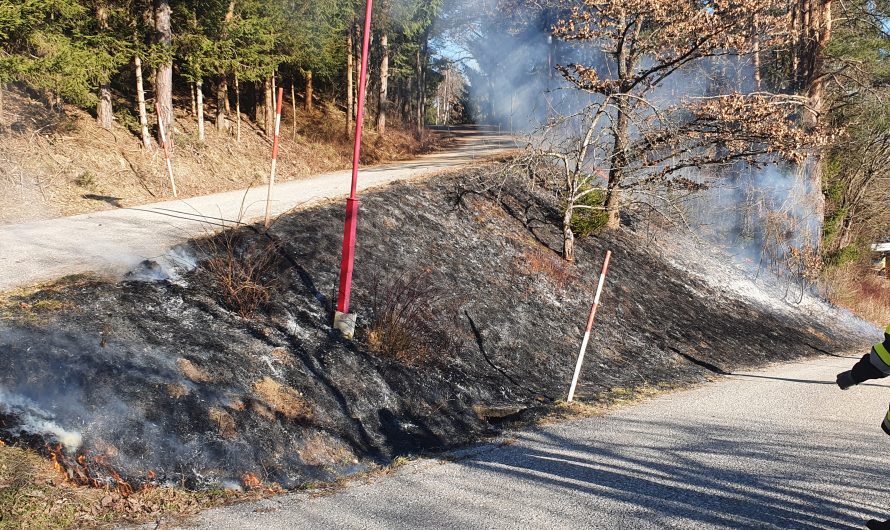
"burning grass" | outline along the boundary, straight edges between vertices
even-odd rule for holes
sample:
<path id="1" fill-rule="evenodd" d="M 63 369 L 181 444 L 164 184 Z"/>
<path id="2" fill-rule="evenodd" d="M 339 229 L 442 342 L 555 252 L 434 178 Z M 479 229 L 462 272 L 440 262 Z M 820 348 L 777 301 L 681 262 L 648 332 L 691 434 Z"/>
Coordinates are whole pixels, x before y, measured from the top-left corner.
<path id="1" fill-rule="evenodd" d="M 54 459 L 47 460 L 34 451 L 0 444 L 0 529 L 40 528 L 46 530 L 68 528 L 91 528 L 104 527 L 114 523 L 144 523 L 192 515 L 204 509 L 249 497 L 242 493 L 221 490 L 194 492 L 176 488 L 148 486 L 137 491 L 120 491 L 114 488 L 100 488 L 80 486 L 71 481 L 60 463 Z"/>

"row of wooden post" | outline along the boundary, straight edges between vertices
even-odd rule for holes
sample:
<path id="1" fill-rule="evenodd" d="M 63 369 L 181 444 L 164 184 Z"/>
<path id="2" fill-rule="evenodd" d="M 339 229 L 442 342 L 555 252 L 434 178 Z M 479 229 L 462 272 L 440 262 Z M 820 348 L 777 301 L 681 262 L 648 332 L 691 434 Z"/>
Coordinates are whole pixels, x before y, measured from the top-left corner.
<path id="1" fill-rule="evenodd" d="M 275 126 L 274 132 L 270 178 L 268 184 L 265 218 L 265 227 L 268 229 L 271 223 L 271 203 L 272 195 L 277 169 L 277 159 L 280 142 L 280 133 L 283 99 L 283 88 L 279 87 L 277 92 Z M 171 155 L 172 134 L 168 135 L 162 115 L 160 104 L 158 103 L 156 107 L 158 122 L 160 142 L 163 150 L 166 167 L 174 198 L 178 197 L 177 187 L 173 170 Z"/>

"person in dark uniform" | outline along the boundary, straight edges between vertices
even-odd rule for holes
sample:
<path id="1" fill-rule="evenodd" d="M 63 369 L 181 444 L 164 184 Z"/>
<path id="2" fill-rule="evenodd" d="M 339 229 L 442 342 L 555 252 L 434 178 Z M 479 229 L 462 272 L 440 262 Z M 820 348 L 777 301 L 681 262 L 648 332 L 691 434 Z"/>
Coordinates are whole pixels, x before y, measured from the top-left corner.
<path id="1" fill-rule="evenodd" d="M 837 375 L 837 384 L 841 389 L 845 390 L 869 380 L 890 377 L 890 325 L 884 333 L 884 341 L 875 345 L 869 354 L 864 355 L 851 369 Z M 867 522 L 866 526 L 872 530 L 890 530 L 890 520 L 880 521 L 874 519 Z M 881 426 L 885 433 L 890 434 L 890 409 L 883 419 Z"/>

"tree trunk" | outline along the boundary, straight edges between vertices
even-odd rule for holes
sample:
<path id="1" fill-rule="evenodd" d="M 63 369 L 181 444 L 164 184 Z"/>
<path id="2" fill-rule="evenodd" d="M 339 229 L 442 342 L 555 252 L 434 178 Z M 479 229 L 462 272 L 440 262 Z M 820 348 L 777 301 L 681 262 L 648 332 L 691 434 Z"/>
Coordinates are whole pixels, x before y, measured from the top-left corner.
<path id="1" fill-rule="evenodd" d="M 263 99 L 265 96 L 265 92 L 263 89 L 264 83 L 256 82 L 253 85 L 253 99 L 254 103 L 253 110 L 253 120 L 261 130 L 262 129 L 265 133 L 266 127 L 265 109 L 263 107 Z"/>
<path id="2" fill-rule="evenodd" d="M 563 256 L 566 261 L 570 262 L 574 262 L 574 236 L 571 225 L 573 214 L 573 205 L 569 204 L 564 212 L 563 225 Z"/>
<path id="3" fill-rule="evenodd" d="M 97 120 L 100 127 L 107 130 L 111 130 L 113 125 L 113 113 L 112 94 L 109 85 L 104 84 L 99 86 L 99 100 L 97 104 Z"/>
<path id="4" fill-rule="evenodd" d="M 449 89 L 449 76 L 450 68 L 445 70 L 444 96 L 443 99 L 443 122 L 446 127 L 449 125 L 449 112 L 450 108 Z"/>
<path id="5" fill-rule="evenodd" d="M 113 107 L 112 94 L 107 77 L 99 84 L 98 93 L 98 99 L 96 113 L 99 126 L 107 130 L 111 130 L 113 126 Z M 104 30 L 108 30 L 108 13 L 106 8 L 100 5 L 97 10 L 97 16 L 100 27 Z"/>
<path id="6" fill-rule="evenodd" d="M 4 124 L 4 97 L 5 87 L 3 83 L 0 83 L 0 125 Z"/>
<path id="7" fill-rule="evenodd" d="M 272 83 L 272 78 L 268 76 L 264 82 L 264 130 L 267 137 L 271 138 L 274 134 L 274 110 Z"/>
<path id="8" fill-rule="evenodd" d="M 312 111 L 314 106 L 313 97 L 314 87 L 313 72 L 310 70 L 305 73 L 306 84 L 305 97 L 305 109 L 308 111 Z"/>
<path id="9" fill-rule="evenodd" d="M 629 143 L 629 120 L 628 116 L 629 110 L 629 103 L 626 96 L 618 96 L 614 143 L 612 154 L 612 163 L 610 169 L 605 204 L 605 208 L 608 215 L 607 229 L 612 230 L 620 228 L 620 186 L 623 175 L 623 170 L 627 164 L 627 151 Z"/>
<path id="10" fill-rule="evenodd" d="M 758 92 L 762 90 L 762 63 L 760 41 L 759 36 L 755 34 L 753 48 L 754 52 L 753 56 L 754 64 L 754 75 L 755 87 Z"/>
<path id="11" fill-rule="evenodd" d="M 386 130 L 386 123 L 388 107 L 388 92 L 389 70 L 389 57 L 388 36 L 385 31 L 381 38 L 381 50 L 382 54 L 380 70 L 380 85 L 379 100 L 377 122 L 377 130 L 380 135 L 384 135 Z"/>
<path id="12" fill-rule="evenodd" d="M 199 79 L 195 84 L 197 112 L 198 136 L 200 142 L 204 142 L 206 137 L 205 134 L 204 111 L 203 84 L 203 80 Z"/>
<path id="13" fill-rule="evenodd" d="M 241 139 L 241 107 L 240 103 L 241 99 L 240 94 L 240 88 L 239 79 L 236 73 L 234 76 L 235 89 L 236 101 L 236 141 L 240 143 Z"/>
<path id="14" fill-rule="evenodd" d="M 346 51 L 347 49 L 347 94 L 346 117 L 346 135 L 349 139 L 351 132 L 351 127 L 353 116 L 355 102 L 354 101 L 354 78 L 353 74 L 354 66 L 354 59 L 353 50 L 354 46 L 353 39 L 353 25 L 348 29 Z"/>
<path id="15" fill-rule="evenodd" d="M 273 74 L 270 79 L 271 79 L 271 88 L 272 100 L 273 118 L 273 122 L 275 118 L 274 116 L 274 112 L 277 108 L 277 83 L 276 76 Z"/>
<path id="16" fill-rule="evenodd" d="M 142 59 L 138 56 L 134 56 L 134 62 L 136 82 L 137 101 L 141 132 L 143 146 L 147 149 L 152 148 L 151 138 L 148 127 L 148 120 L 146 106 L 143 77 L 142 64 Z"/>
<path id="17" fill-rule="evenodd" d="M 172 60 L 168 59 L 157 67 L 155 79 L 155 96 L 160 108 L 160 116 L 164 123 L 167 134 L 172 143 L 174 128 L 174 121 L 172 92 L 173 88 L 173 69 Z M 171 24 L 171 8 L 168 0 L 154 0 L 154 11 L 156 43 L 160 45 L 163 52 L 169 54 L 172 50 L 173 34 Z"/>
<path id="18" fill-rule="evenodd" d="M 422 137 L 425 118 L 425 69 L 423 68 L 422 53 L 419 47 L 416 53 L 416 74 L 417 78 L 416 111 L 416 130 L 418 137 Z"/>
<path id="19" fill-rule="evenodd" d="M 825 112 L 824 105 L 825 80 L 824 73 L 828 46 L 831 39 L 833 26 L 832 11 L 832 0 L 809 0 L 808 5 L 808 16 L 804 18 L 808 22 L 807 32 L 809 39 L 807 78 L 807 91 L 808 105 L 804 112 L 804 126 L 814 130 L 820 127 Z M 814 235 L 821 244 L 825 212 L 825 198 L 822 188 L 824 169 L 824 160 L 821 153 L 817 153 L 810 176 L 810 193 L 812 198 L 815 217 L 819 220 L 819 233 Z"/>
<path id="20" fill-rule="evenodd" d="M 222 72 L 221 86 L 218 87 L 217 98 L 217 129 L 222 132 L 227 126 L 226 119 L 230 116 L 231 112 L 230 103 L 228 95 L 228 79 L 229 71 Z M 221 40 L 225 40 L 229 38 L 229 26 L 234 16 L 235 4 L 235 0 L 230 0 L 223 22 L 223 30 L 221 36 Z M 223 103 L 222 107 L 224 114 L 220 120 L 219 97 L 221 94 Z"/>
<path id="21" fill-rule="evenodd" d="M 197 100 L 195 84 L 191 81 L 189 84 L 190 93 L 191 115 L 194 116 L 197 114 Z"/>
<path id="22" fill-rule="evenodd" d="M 296 80 L 294 75 L 291 80 L 291 89 L 292 111 L 292 140 L 296 140 L 297 129 L 296 118 L 297 113 L 296 94 L 296 88 L 295 90 Z"/>
<path id="23" fill-rule="evenodd" d="M 217 93 L 216 100 L 217 104 L 216 121 L 216 129 L 220 132 L 225 131 L 227 127 L 228 105 L 228 92 L 227 77 L 223 76 L 217 85 Z"/>

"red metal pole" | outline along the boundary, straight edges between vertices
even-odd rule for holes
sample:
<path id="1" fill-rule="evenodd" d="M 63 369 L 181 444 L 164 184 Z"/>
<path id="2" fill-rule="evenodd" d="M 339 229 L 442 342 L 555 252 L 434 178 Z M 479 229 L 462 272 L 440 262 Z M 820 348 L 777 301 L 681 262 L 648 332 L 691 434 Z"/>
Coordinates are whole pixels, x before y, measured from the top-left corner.
<path id="1" fill-rule="evenodd" d="M 359 91 L 354 148 L 352 178 L 350 195 L 347 201 L 340 279 L 337 308 L 338 312 L 345 314 L 349 312 L 352 279 L 354 264 L 357 219 L 359 207 L 359 202 L 356 196 L 362 137 L 366 90 L 366 83 L 368 66 L 373 0 L 367 0 L 359 85 Z"/>

